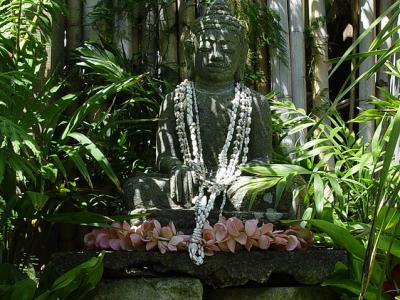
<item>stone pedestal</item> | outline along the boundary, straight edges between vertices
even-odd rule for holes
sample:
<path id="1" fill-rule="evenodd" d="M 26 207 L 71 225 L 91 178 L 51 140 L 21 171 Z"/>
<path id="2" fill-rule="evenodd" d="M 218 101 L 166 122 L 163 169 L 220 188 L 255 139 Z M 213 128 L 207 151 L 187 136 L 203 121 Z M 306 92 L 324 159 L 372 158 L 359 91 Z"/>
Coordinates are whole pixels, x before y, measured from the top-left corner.
<path id="1" fill-rule="evenodd" d="M 280 287 L 258 288 L 226 288 L 206 291 L 202 299 L 213 300 L 230 300 L 234 299 L 247 300 L 337 300 L 340 296 L 329 288 L 321 287 L 311 287 Z"/>
<path id="2" fill-rule="evenodd" d="M 186 300 L 203 300 L 203 287 L 200 280 L 192 278 L 172 278 L 143 278 L 129 279 L 107 280 L 103 281 L 98 285 L 94 294 L 90 300 L 108 300 L 113 299 L 126 300 L 138 299 L 149 300 Z"/>
<path id="3" fill-rule="evenodd" d="M 317 285 L 333 273 L 335 264 L 339 261 L 346 263 L 346 252 L 342 250 L 323 248 L 312 248 L 304 251 L 287 252 L 274 250 L 264 251 L 241 251 L 234 254 L 220 252 L 206 259 L 204 265 L 196 266 L 191 262 L 186 252 L 170 253 L 162 254 L 156 251 L 146 252 L 127 251 L 107 252 L 104 259 L 104 271 L 103 280 L 96 290 L 95 299 L 188 299 L 275 299 L 296 300 L 321 299 L 326 300 L 337 299 L 329 288 L 322 288 Z M 46 277 L 54 278 L 92 257 L 97 255 L 96 251 L 81 253 L 59 253 L 54 255 L 46 270 Z"/>

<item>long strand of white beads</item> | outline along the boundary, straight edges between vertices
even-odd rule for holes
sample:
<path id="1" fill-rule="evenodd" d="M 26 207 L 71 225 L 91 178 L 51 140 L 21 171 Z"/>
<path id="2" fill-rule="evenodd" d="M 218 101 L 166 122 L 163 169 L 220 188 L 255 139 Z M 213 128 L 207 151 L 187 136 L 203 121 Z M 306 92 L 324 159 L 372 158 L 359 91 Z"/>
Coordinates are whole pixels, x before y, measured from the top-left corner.
<path id="1" fill-rule="evenodd" d="M 174 109 L 176 121 L 176 128 L 181 151 L 183 158 L 185 164 L 190 164 L 191 158 L 191 152 L 190 152 L 188 139 L 186 133 L 184 117 L 185 119 L 185 104 L 186 92 L 187 80 L 185 80 L 175 89 L 174 94 Z"/>
<path id="2" fill-rule="evenodd" d="M 207 170 L 204 162 L 203 153 L 202 143 L 201 139 L 200 128 L 199 115 L 197 99 L 194 83 L 192 81 L 190 84 L 190 90 L 192 91 L 193 97 L 193 103 L 194 105 L 196 122 L 195 139 L 197 141 L 198 147 L 198 158 L 200 169 L 200 181 L 204 182 L 206 179 L 205 177 L 207 173 Z M 192 113 L 193 115 L 193 110 Z"/>
<path id="3" fill-rule="evenodd" d="M 223 201 L 221 207 L 222 211 L 226 201 L 226 188 L 240 175 L 239 164 L 239 158 L 243 151 L 241 165 L 246 164 L 247 158 L 251 121 L 251 107 L 252 103 L 251 92 L 248 88 L 243 86 L 239 83 L 235 84 L 235 98 L 231 101 L 230 120 L 227 135 L 224 145 L 218 157 L 218 169 L 214 180 L 207 179 L 207 171 L 204 163 L 197 100 L 194 83 L 186 80 L 176 88 L 174 97 L 175 107 L 176 127 L 184 163 L 199 174 L 200 184 L 199 193 L 193 200 L 195 203 L 195 216 L 196 224 L 188 247 L 189 255 L 193 262 L 198 265 L 204 263 L 204 248 L 202 238 L 202 230 L 211 210 L 213 209 L 215 200 L 217 196 L 223 193 Z M 233 143 L 232 153 L 228 163 L 228 153 L 236 129 L 236 134 Z M 185 119 L 185 114 L 191 142 L 189 145 L 189 139 L 186 132 Z M 210 193 L 208 198 L 204 193 L 206 190 Z M 240 112 L 238 117 L 239 106 Z M 192 152 L 190 149 L 191 144 Z"/>

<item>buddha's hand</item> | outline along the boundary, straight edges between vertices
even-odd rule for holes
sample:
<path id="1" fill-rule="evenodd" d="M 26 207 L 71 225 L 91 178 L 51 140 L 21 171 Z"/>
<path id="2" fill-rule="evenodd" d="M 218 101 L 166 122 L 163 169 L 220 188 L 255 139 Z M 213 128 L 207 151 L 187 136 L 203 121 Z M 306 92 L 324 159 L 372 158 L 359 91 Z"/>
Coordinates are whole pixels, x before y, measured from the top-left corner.
<path id="1" fill-rule="evenodd" d="M 174 202 L 187 206 L 191 206 L 191 201 L 194 196 L 194 190 L 196 187 L 196 183 L 194 173 L 191 169 L 184 165 L 178 165 L 172 169 L 170 179 L 170 187 L 171 197 Z"/>

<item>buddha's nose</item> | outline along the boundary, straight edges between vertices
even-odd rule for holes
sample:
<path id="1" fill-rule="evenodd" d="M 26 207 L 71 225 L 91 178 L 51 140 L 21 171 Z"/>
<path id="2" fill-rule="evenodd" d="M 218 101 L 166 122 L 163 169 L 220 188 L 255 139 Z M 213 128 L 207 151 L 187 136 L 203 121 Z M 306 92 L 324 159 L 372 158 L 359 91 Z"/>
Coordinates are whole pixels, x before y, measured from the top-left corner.
<path id="1" fill-rule="evenodd" d="M 214 48 L 212 52 L 210 54 L 210 60 L 213 61 L 219 61 L 223 60 L 223 56 L 221 52 Z"/>

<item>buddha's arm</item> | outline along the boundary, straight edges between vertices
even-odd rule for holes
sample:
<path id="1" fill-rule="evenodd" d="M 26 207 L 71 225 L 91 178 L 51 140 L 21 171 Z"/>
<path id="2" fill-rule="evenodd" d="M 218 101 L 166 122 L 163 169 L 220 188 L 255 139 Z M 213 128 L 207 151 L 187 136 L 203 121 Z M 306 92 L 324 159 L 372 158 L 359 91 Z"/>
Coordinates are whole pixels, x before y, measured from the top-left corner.
<path id="1" fill-rule="evenodd" d="M 255 93 L 253 104 L 251 129 L 250 138 L 250 142 L 248 160 L 249 162 L 254 161 L 271 162 L 272 146 L 272 130 L 271 113 L 269 105 L 267 100 L 261 94 Z"/>
<path id="2" fill-rule="evenodd" d="M 158 126 L 156 141 L 156 162 L 158 170 L 162 173 L 170 174 L 173 168 L 179 165 L 183 165 L 178 155 L 179 151 L 176 132 L 174 110 L 173 95 L 172 93 L 167 95 L 161 105 L 159 117 L 160 118 Z"/>

